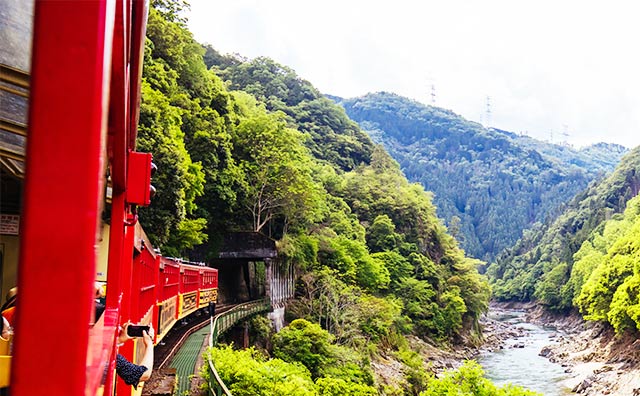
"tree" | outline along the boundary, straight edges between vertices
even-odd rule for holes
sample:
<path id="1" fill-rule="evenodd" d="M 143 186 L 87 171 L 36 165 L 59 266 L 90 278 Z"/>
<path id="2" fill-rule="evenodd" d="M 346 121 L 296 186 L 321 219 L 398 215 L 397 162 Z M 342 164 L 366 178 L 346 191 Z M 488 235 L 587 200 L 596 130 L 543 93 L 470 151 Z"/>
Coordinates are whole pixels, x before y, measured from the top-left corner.
<path id="1" fill-rule="evenodd" d="M 484 377 L 484 372 L 479 364 L 474 361 L 467 361 L 461 368 L 455 371 L 447 371 L 441 378 L 433 378 L 428 381 L 427 390 L 421 393 L 420 396 L 446 396 L 450 395 L 465 396 L 539 396 L 538 393 L 526 390 L 524 388 L 510 385 L 498 388 Z"/>
<path id="2" fill-rule="evenodd" d="M 367 231 L 367 244 L 371 252 L 377 252 L 390 251 L 398 247 L 402 240 L 401 236 L 395 232 L 395 226 L 389 215 L 383 214 L 376 217 Z"/>
<path id="3" fill-rule="evenodd" d="M 235 130 L 234 139 L 235 155 L 241 168 L 245 175 L 244 206 L 252 216 L 252 229 L 258 232 L 275 219 L 280 218 L 281 233 L 285 233 L 291 221 L 304 224 L 306 220 L 314 217 L 318 195 L 318 190 L 311 177 L 310 170 L 310 158 L 302 143 L 302 135 L 297 131 L 287 127 L 282 115 L 278 113 L 267 114 L 264 110 L 254 109 L 239 124 Z"/>
<path id="4" fill-rule="evenodd" d="M 184 145 L 184 136 L 180 128 L 181 122 L 180 109 L 172 106 L 162 93 L 154 89 L 143 78 L 142 87 L 142 101 L 140 109 L 140 119 L 138 141 L 138 150 L 151 152 L 158 169 L 154 177 L 153 183 L 157 190 L 150 207 L 141 209 L 141 218 L 148 234 L 154 245 L 164 249 L 169 253 L 178 253 L 206 239 L 206 235 L 202 232 L 206 219 L 188 218 L 195 210 L 195 198 L 203 193 L 204 177 L 200 163 L 193 163 Z M 170 237 L 171 231 L 179 229 L 182 236 L 179 240 Z"/>
<path id="5" fill-rule="evenodd" d="M 335 362 L 336 358 L 332 353 L 331 345 L 334 340 L 334 337 L 318 325 L 307 321 L 303 319 L 296 319 L 274 336 L 273 341 L 273 352 L 274 356 L 288 362 L 301 362 L 311 373 L 313 378 L 317 378 L 322 377 L 322 373 L 324 369 Z"/>

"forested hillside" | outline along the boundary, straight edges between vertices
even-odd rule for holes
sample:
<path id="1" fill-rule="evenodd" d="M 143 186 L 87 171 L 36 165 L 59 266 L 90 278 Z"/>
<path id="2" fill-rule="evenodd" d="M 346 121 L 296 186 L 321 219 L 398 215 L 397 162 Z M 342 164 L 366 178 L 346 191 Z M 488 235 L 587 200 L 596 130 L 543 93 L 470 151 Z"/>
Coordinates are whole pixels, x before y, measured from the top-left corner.
<path id="1" fill-rule="evenodd" d="M 486 271 L 494 284 L 494 295 L 497 299 L 526 301 L 535 298 L 552 309 L 563 310 L 576 306 L 591 319 L 608 320 L 607 311 L 614 295 L 619 295 L 622 299 L 625 292 L 632 292 L 625 283 L 626 291 L 616 291 L 628 278 L 632 279 L 634 262 L 638 263 L 638 238 L 635 234 L 638 201 L 636 197 L 640 189 L 640 148 L 636 148 L 626 155 L 613 173 L 601 181 L 591 185 L 574 199 L 557 218 L 526 232 L 514 247 L 505 251 Z"/>
<path id="2" fill-rule="evenodd" d="M 140 220 L 152 241 L 164 254 L 202 260 L 215 257 L 221 236 L 227 231 L 258 230 L 276 239 L 283 265 L 295 265 L 300 275 L 296 300 L 286 309 L 291 324 L 275 336 L 259 330 L 266 326 L 256 323 L 253 330 L 269 338 L 269 348 L 235 357 L 232 350 L 218 349 L 216 361 L 243 362 L 250 387 L 235 372 L 236 387 L 260 394 L 255 390 L 264 385 L 260 372 L 272 374 L 285 394 L 359 395 L 382 392 L 383 387 L 372 373 L 370 361 L 384 354 L 401 362 L 403 378 L 395 384 L 383 385 L 387 394 L 417 394 L 425 389 L 430 378 L 419 355 L 410 349 L 405 336 L 413 335 L 444 344 L 478 338 L 478 318 L 488 307 L 489 285 L 476 269 L 478 261 L 467 257 L 438 218 L 430 195 L 418 184 L 408 182 L 397 163 L 379 146 L 375 146 L 338 105 L 320 95 L 311 84 L 299 78 L 292 70 L 265 58 L 251 60 L 224 56 L 195 42 L 180 16 L 181 2 L 155 0 L 149 16 L 142 87 L 138 150 L 152 152 L 158 169 L 153 182 L 158 191 L 149 208 L 141 209 Z"/>
<path id="3" fill-rule="evenodd" d="M 348 115 L 360 124 L 376 142 L 383 144 L 410 180 L 420 182 L 426 190 L 434 192 L 439 216 L 445 219 L 450 230 L 461 242 L 462 247 L 472 256 L 490 261 L 503 249 L 512 246 L 522 234 L 523 230 L 538 222 L 543 222 L 547 216 L 558 213 L 557 209 L 586 187 L 588 183 L 613 169 L 626 149 L 620 146 L 600 144 L 577 151 L 568 147 L 541 142 L 531 138 L 495 129 L 487 129 L 476 123 L 468 121 L 448 110 L 423 104 L 389 93 L 378 93 L 352 99 L 333 98 L 344 107 Z"/>

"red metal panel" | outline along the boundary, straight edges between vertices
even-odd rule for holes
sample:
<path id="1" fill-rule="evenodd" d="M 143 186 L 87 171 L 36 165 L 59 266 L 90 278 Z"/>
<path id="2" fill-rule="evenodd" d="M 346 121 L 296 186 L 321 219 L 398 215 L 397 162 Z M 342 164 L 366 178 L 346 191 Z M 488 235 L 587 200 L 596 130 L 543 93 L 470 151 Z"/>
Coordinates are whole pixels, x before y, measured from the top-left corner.
<path id="1" fill-rule="evenodd" d="M 107 308 L 105 313 L 105 326 L 109 317 L 106 314 L 111 311 L 115 312 L 110 320 L 112 341 L 109 359 L 109 366 L 105 382 L 105 395 L 113 395 L 115 382 L 114 375 L 115 338 L 120 320 L 119 314 L 122 294 L 121 289 L 121 270 L 122 264 L 120 258 L 124 249 L 124 223 L 126 219 L 125 202 L 126 165 L 127 153 L 126 141 L 128 112 L 128 91 L 129 75 L 128 62 L 130 30 L 130 13 L 131 5 L 129 0 L 117 0 L 113 44 L 109 112 L 109 133 L 108 156 L 110 160 L 110 171 L 112 190 L 111 223 L 109 246 L 109 266 L 107 276 L 108 289 L 107 294 Z"/>
<path id="2" fill-rule="evenodd" d="M 35 9 L 29 129 L 19 274 L 20 304 L 17 316 L 15 349 L 11 383 L 13 396 L 94 394 L 96 389 L 90 389 L 87 372 L 90 317 L 92 313 L 96 258 L 96 244 L 104 180 L 104 144 L 108 86 L 114 6 L 114 1 L 36 1 Z"/>
<path id="3" fill-rule="evenodd" d="M 129 149 L 135 150 L 135 142 L 137 134 L 137 129 L 139 117 L 139 110 L 141 99 L 140 91 L 141 87 L 142 70 L 144 55 L 144 48 L 148 10 L 148 0 L 134 0 L 132 10 L 134 23 L 132 29 L 132 45 L 130 49 L 131 58 L 130 101 L 130 112 L 131 116 L 129 120 Z"/>
<path id="4" fill-rule="evenodd" d="M 156 274 L 158 270 L 155 258 L 151 250 L 145 247 L 137 256 L 134 260 L 134 270 L 133 272 L 134 284 L 132 292 L 132 302 L 134 306 L 132 312 L 132 321 L 138 323 L 149 310 L 156 302 L 155 296 L 156 292 Z"/>
<path id="5" fill-rule="evenodd" d="M 152 161 L 152 155 L 149 153 L 129 152 L 127 178 L 127 188 L 126 199 L 127 203 L 145 206 L 150 204 L 151 200 L 151 183 Z"/>
<path id="6" fill-rule="evenodd" d="M 109 150 L 111 181 L 114 196 L 125 191 L 126 173 L 128 120 L 129 114 L 129 66 L 128 68 L 130 45 L 130 23 L 131 5 L 130 0 L 117 0 L 112 58 L 112 73 L 110 89 L 109 118 Z"/>
<path id="7" fill-rule="evenodd" d="M 185 293 L 192 292 L 198 290 L 200 283 L 200 273 L 201 267 L 198 267 L 185 264 L 181 264 L 180 289 L 180 293 L 184 294 Z"/>
<path id="8" fill-rule="evenodd" d="M 120 323 L 120 315 L 121 301 L 123 296 L 122 291 L 122 275 L 124 264 L 120 258 L 123 256 L 125 227 L 124 222 L 126 216 L 125 211 L 124 192 L 116 193 L 114 188 L 111 209 L 111 221 L 109 245 L 109 260 L 107 276 L 107 295 L 106 302 L 107 310 L 112 309 L 117 312 L 115 323 L 110 323 L 113 327 L 113 337 L 115 338 L 118 327 Z M 113 391 L 114 378 L 113 363 L 115 360 L 112 355 L 110 361 L 110 368 L 107 372 L 105 388 L 105 395 L 111 395 Z"/>
<path id="9" fill-rule="evenodd" d="M 179 291 L 180 273 L 180 268 L 179 264 L 172 260 L 165 258 L 161 258 L 161 265 L 163 268 L 160 274 L 160 283 L 162 290 L 162 302 L 172 297 L 177 296 Z"/>
<path id="10" fill-rule="evenodd" d="M 218 284 L 217 278 L 218 272 L 218 270 L 213 268 L 204 268 L 203 271 L 202 283 L 201 287 L 202 289 L 206 289 L 217 288 Z"/>
<path id="11" fill-rule="evenodd" d="M 133 249 L 135 242 L 136 230 L 132 223 L 124 228 L 124 238 L 122 256 L 120 259 L 120 267 L 121 287 L 120 291 L 122 296 L 122 302 L 120 312 L 120 322 L 130 321 L 132 316 L 131 308 L 133 300 L 132 291 Z M 121 378 L 117 376 L 116 385 L 116 394 L 120 396 L 132 394 L 132 387 L 125 384 Z M 127 342 L 117 351 L 131 362 L 133 359 L 134 350 L 132 342 Z"/>

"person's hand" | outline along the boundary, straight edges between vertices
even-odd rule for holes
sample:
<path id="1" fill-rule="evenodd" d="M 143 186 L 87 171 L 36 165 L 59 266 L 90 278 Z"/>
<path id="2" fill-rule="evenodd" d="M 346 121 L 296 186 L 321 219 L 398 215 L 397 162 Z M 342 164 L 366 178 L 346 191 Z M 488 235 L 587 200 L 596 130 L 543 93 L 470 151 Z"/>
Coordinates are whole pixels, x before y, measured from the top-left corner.
<path id="1" fill-rule="evenodd" d="M 123 344 L 127 341 L 133 339 L 133 337 L 131 337 L 127 334 L 127 330 L 129 326 L 131 323 L 130 322 L 126 322 L 123 326 L 120 327 L 120 330 L 117 341 L 118 345 L 122 345 Z"/>
<path id="2" fill-rule="evenodd" d="M 148 333 L 147 331 L 143 331 L 143 341 L 146 347 L 148 348 L 153 347 L 154 330 L 152 326 L 150 325 Z"/>

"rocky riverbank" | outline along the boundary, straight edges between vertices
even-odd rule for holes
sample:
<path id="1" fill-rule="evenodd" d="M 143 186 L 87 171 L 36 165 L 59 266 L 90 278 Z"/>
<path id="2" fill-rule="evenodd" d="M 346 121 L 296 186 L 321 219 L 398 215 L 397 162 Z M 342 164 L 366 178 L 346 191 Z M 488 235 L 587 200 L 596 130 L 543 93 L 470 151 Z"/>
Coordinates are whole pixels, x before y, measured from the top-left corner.
<path id="1" fill-rule="evenodd" d="M 560 333 L 554 343 L 541 349 L 540 354 L 563 367 L 570 377 L 564 384 L 578 394 L 588 396 L 610 395 L 623 396 L 640 396 L 640 340 L 632 336 L 616 337 L 610 328 L 602 324 L 586 322 L 578 315 L 563 316 L 550 314 L 541 309 L 530 304 L 520 305 L 500 305 L 492 306 L 493 309 L 517 309 L 527 311 L 526 320 L 539 325 L 556 327 Z M 504 339 L 505 332 L 498 329 L 498 334 L 493 334 L 490 327 L 486 338 L 491 343 L 493 338 Z"/>
<path id="2" fill-rule="evenodd" d="M 615 337 L 611 329 L 601 324 L 586 322 L 578 315 L 563 316 L 550 314 L 532 304 L 492 304 L 490 310 L 493 316 L 509 315 L 516 311 L 525 312 L 524 320 L 539 326 L 555 327 L 559 333 L 548 345 L 540 349 L 539 354 L 563 367 L 569 378 L 563 384 L 577 394 L 587 396 L 613 395 L 618 396 L 640 396 L 640 339 L 627 336 L 622 338 Z M 482 321 L 484 342 L 478 349 L 468 345 L 460 345 L 449 350 L 443 350 L 441 346 L 436 346 L 414 337 L 409 340 L 412 349 L 418 351 L 425 361 L 427 370 L 437 374 L 445 370 L 459 367 L 465 359 L 475 358 L 482 353 L 508 348 L 522 348 L 526 342 L 528 330 L 523 327 L 488 317 L 483 317 Z M 391 356 L 375 359 L 372 364 L 379 380 L 386 384 L 397 384 L 402 382 L 405 369 L 401 363 Z"/>
<path id="3" fill-rule="evenodd" d="M 476 355 L 489 351 L 490 352 L 499 350 L 505 348 L 507 341 L 524 337 L 527 331 L 521 326 L 515 326 L 510 323 L 493 319 L 485 315 L 480 321 L 483 331 L 483 336 L 484 342 L 476 352 Z M 524 305 L 513 307 L 509 305 L 492 303 L 489 311 L 495 316 L 499 317 L 508 315 L 515 310 L 526 310 Z M 520 344 L 516 343 L 513 347 L 516 347 Z"/>

